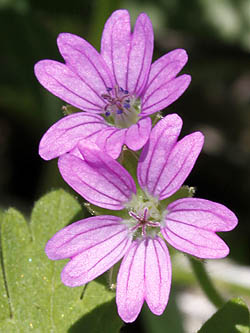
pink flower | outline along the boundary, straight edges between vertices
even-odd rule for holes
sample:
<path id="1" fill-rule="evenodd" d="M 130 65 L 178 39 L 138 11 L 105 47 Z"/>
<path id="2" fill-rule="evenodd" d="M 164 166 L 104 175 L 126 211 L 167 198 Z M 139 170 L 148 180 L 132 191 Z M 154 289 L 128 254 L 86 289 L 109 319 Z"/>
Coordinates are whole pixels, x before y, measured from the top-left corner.
<path id="1" fill-rule="evenodd" d="M 88 139 L 95 143 L 104 151 L 114 158 L 119 156 L 122 145 L 126 144 L 130 149 L 135 150 L 142 148 L 148 139 L 151 128 L 151 120 L 150 115 L 165 108 L 175 101 L 187 88 L 190 82 L 190 75 L 176 76 L 188 60 L 185 50 L 177 49 L 161 57 L 151 65 L 153 49 L 153 32 L 151 22 L 147 15 L 143 13 L 138 16 L 133 33 L 131 33 L 129 13 L 125 10 L 117 10 L 111 16 L 105 25 L 102 37 L 100 54 L 86 41 L 78 36 L 67 33 L 59 34 L 57 41 L 59 50 L 66 63 L 49 60 L 42 60 L 35 65 L 35 74 L 40 83 L 49 91 L 71 105 L 86 112 L 76 113 L 63 118 L 52 126 L 45 134 L 41 140 L 39 150 L 41 157 L 47 160 L 57 157 L 72 150 L 81 139 Z"/>
<path id="2" fill-rule="evenodd" d="M 58 232 L 46 245 L 46 253 L 51 260 L 70 258 L 61 275 L 62 283 L 72 287 L 82 285 L 96 278 L 122 259 L 118 275 L 116 300 L 120 317 L 126 322 L 133 322 L 137 317 L 145 300 L 151 311 L 157 315 L 161 315 L 167 305 L 171 283 L 171 262 L 165 240 L 177 249 L 200 258 L 224 258 L 229 252 L 229 248 L 215 232 L 232 230 L 237 225 L 237 218 L 230 210 L 221 204 L 198 198 L 186 198 L 177 200 L 171 203 L 167 199 L 180 188 L 193 167 L 203 145 L 203 136 L 199 131 L 188 135 L 178 142 L 177 141 L 182 125 L 181 118 L 174 113 L 159 121 L 153 129 L 140 157 L 137 170 L 138 188 L 130 174 L 116 161 L 99 149 L 95 144 L 85 141 L 79 142 L 79 150 L 84 158 L 82 159 L 69 153 L 59 157 L 59 169 L 65 181 L 87 200 L 95 205 L 112 210 L 111 215 L 96 216 L 84 219 L 70 225 Z M 120 211 L 119 216 L 115 216 L 115 211 Z"/>

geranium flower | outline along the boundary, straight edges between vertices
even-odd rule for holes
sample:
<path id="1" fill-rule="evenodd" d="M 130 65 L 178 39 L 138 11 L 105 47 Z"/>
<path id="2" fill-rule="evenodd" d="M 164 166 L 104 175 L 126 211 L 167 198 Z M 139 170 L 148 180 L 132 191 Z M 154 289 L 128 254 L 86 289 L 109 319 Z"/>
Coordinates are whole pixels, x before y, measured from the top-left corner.
<path id="1" fill-rule="evenodd" d="M 59 169 L 66 182 L 88 201 L 95 205 L 112 210 L 111 215 L 95 216 L 81 220 L 66 227 L 57 233 L 46 245 L 46 253 L 49 258 L 55 260 L 70 258 L 61 275 L 62 283 L 71 287 L 82 285 L 96 278 L 122 259 L 117 279 L 116 300 L 120 317 L 126 322 L 133 322 L 137 317 L 145 300 L 151 311 L 157 315 L 161 315 L 167 305 L 171 283 L 171 266 L 169 254 L 165 241 L 177 249 L 200 258 L 224 258 L 229 252 L 229 248 L 215 233 L 219 231 L 229 231 L 237 225 L 237 218 L 230 210 L 221 204 L 198 198 L 185 198 L 169 203 L 168 198 L 180 188 L 193 167 L 203 145 L 203 135 L 199 132 L 193 133 L 176 142 L 182 126 L 181 118 L 173 113 L 160 120 L 152 130 L 149 140 L 143 149 L 137 168 L 138 190 L 133 178 L 118 162 L 100 150 L 95 144 L 84 141 L 79 143 L 79 150 L 84 158 L 84 160 L 70 153 L 59 157 Z M 122 215 L 116 216 L 114 211 L 122 211 Z"/>
<path id="2" fill-rule="evenodd" d="M 130 149 L 135 150 L 142 148 L 148 139 L 151 128 L 151 120 L 150 115 L 165 108 L 175 101 L 186 89 L 190 82 L 190 75 L 176 76 L 188 60 L 185 50 L 177 49 L 161 57 L 151 65 L 153 49 L 153 31 L 151 22 L 148 16 L 142 12 L 138 17 L 132 34 L 131 30 L 129 13 L 125 10 L 116 10 L 107 21 L 104 28 L 101 44 L 101 53 L 97 52 L 87 41 L 75 35 L 68 33 L 61 33 L 57 40 L 58 48 L 66 63 L 49 60 L 42 60 L 35 65 L 35 74 L 39 82 L 49 91 L 71 105 L 85 112 L 76 113 L 65 117 L 53 125 L 45 134 L 41 140 L 39 150 L 41 157 L 47 160 L 57 157 L 72 150 L 81 139 L 89 139 L 114 158 L 119 156 L 122 145 L 126 144 Z"/>

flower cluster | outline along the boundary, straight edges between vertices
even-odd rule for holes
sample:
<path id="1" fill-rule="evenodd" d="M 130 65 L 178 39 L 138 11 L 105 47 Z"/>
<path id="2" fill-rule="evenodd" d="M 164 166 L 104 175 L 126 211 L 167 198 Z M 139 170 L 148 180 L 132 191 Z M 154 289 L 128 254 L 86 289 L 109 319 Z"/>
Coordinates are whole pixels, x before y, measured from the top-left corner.
<path id="1" fill-rule="evenodd" d="M 116 298 L 119 316 L 126 322 L 131 322 L 136 319 L 145 300 L 153 314 L 161 315 L 167 305 L 171 284 L 171 261 L 166 243 L 179 250 L 199 258 L 224 258 L 229 252 L 228 247 L 216 232 L 233 230 L 237 223 L 237 218 L 229 209 L 222 205 L 208 200 L 189 197 L 173 200 L 173 196 L 181 187 L 191 171 L 202 148 L 204 139 L 202 133 L 195 132 L 177 141 L 183 124 L 181 118 L 175 114 L 168 115 L 162 119 L 151 129 L 151 119 L 149 115 L 166 107 L 180 96 L 188 86 L 191 78 L 187 75 L 176 76 L 188 59 L 184 50 L 177 50 L 170 52 L 151 65 L 153 46 L 153 35 L 151 23 L 146 14 L 140 14 L 131 35 L 128 11 L 123 10 L 115 11 L 107 22 L 104 29 L 100 54 L 81 38 L 70 34 L 61 34 L 58 39 L 58 46 L 65 60 L 65 65 L 48 59 L 36 64 L 35 72 L 41 84 L 57 96 L 74 106 L 84 111 L 68 115 L 51 127 L 43 137 L 40 144 L 40 155 L 46 159 L 59 157 L 59 169 L 63 178 L 71 187 L 91 204 L 104 208 L 107 214 L 94 216 L 76 222 L 59 231 L 48 241 L 45 252 L 51 260 L 70 259 L 61 274 L 62 283 L 71 287 L 80 286 L 94 279 L 121 261 L 117 281 Z M 120 154 L 123 144 L 132 150 L 142 149 L 137 166 L 137 176 L 133 177 L 116 159 Z"/>

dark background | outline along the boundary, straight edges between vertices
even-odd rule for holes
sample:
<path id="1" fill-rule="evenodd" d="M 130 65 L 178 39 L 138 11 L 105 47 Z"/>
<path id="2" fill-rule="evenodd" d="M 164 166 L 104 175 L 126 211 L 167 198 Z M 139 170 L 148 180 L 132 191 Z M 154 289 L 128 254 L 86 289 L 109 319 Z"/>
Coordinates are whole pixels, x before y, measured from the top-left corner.
<path id="1" fill-rule="evenodd" d="M 37 155 L 39 140 L 46 129 L 62 116 L 61 107 L 64 103 L 41 87 L 34 76 L 33 67 L 37 61 L 45 58 L 62 60 L 56 46 L 56 37 L 61 32 L 69 32 L 77 34 L 88 40 L 98 49 L 103 25 L 113 10 L 120 8 L 129 8 L 133 22 L 140 11 L 145 11 L 152 20 L 155 32 L 155 59 L 175 48 L 185 48 L 189 55 L 189 62 L 182 72 L 191 74 L 192 80 L 191 85 L 182 97 L 167 109 L 166 113 L 176 112 L 183 118 L 184 124 L 182 135 L 198 129 L 204 132 L 206 139 L 205 147 L 191 175 L 186 183 L 197 188 L 197 196 L 222 203 L 231 208 L 239 218 L 239 225 L 236 230 L 223 236 L 231 248 L 231 258 L 239 263 L 249 265 L 250 223 L 249 201 L 250 197 L 250 34 L 250 0 L 188 0 L 120 1 L 108 0 L 63 1 L 35 0 L 1 0 L 0 5 L 0 149 L 0 206 L 4 209 L 13 205 L 28 215 L 32 208 L 34 200 L 51 189 L 64 185 L 57 171 L 56 161 L 45 162 Z M 134 325 L 130 325 L 125 329 L 132 332 Z"/>

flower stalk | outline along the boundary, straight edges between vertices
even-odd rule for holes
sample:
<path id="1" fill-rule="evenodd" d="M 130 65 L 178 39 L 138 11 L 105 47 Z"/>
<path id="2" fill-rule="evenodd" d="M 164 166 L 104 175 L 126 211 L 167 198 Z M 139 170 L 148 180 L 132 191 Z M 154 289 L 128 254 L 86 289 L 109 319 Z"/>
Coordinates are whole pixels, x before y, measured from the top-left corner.
<path id="1" fill-rule="evenodd" d="M 225 303 L 225 301 L 218 291 L 217 290 L 214 285 L 205 268 L 205 266 L 203 262 L 199 260 L 193 258 L 189 256 L 189 261 L 193 271 L 203 291 L 212 304 L 217 308 L 221 308 Z"/>

